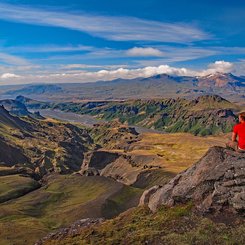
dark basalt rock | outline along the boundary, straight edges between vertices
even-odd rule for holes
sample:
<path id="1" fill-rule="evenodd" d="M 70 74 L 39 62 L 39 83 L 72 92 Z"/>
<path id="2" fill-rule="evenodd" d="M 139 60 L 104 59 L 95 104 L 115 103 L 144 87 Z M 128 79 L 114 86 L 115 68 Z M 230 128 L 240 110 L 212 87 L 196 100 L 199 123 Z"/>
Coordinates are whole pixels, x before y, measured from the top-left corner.
<path id="1" fill-rule="evenodd" d="M 229 212 L 238 213 L 244 215 L 245 205 L 245 153 L 237 153 L 221 147 L 211 147 L 204 157 L 191 167 L 179 174 L 163 187 L 157 186 L 146 191 L 142 196 L 140 201 L 140 205 L 148 205 L 152 211 L 156 211 L 160 205 L 172 206 L 192 201 L 197 210 L 204 212 Z"/>

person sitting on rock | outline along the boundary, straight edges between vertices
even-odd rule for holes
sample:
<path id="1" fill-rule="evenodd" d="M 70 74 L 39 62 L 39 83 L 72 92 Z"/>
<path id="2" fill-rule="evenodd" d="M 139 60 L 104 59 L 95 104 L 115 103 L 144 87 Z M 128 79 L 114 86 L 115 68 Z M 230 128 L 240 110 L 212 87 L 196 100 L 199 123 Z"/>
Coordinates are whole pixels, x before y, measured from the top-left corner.
<path id="1" fill-rule="evenodd" d="M 243 112 L 239 114 L 239 123 L 234 126 L 232 135 L 232 139 L 227 145 L 227 147 L 232 149 L 238 152 L 245 153 L 245 112 Z"/>

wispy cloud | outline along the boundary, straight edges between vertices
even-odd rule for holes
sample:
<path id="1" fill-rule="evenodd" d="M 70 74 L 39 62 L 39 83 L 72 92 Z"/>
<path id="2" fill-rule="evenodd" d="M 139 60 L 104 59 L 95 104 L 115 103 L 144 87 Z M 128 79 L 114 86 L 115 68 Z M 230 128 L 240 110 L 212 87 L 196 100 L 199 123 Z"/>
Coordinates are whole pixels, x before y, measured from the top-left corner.
<path id="1" fill-rule="evenodd" d="M 91 46 L 81 45 L 69 45 L 65 46 L 51 45 L 43 45 L 39 46 L 21 46 L 7 47 L 3 48 L 8 52 L 13 53 L 11 52 L 18 53 L 44 53 L 61 52 L 65 52 L 84 51 L 91 51 L 95 49 L 95 48 Z"/>
<path id="2" fill-rule="evenodd" d="M 1 63 L 9 65 L 28 65 L 29 63 L 26 59 L 13 55 L 5 53 L 0 52 L 0 63 Z"/>
<path id="3" fill-rule="evenodd" d="M 87 33 L 93 36 L 99 37 L 110 40 L 121 41 L 154 41 L 167 42 L 184 43 L 210 39 L 212 35 L 191 24 L 181 23 L 165 23 L 157 21 L 148 20 L 131 17 L 119 17 L 111 16 L 89 15 L 83 13 L 79 14 L 38 9 L 25 6 L 19 6 L 7 4 L 0 4 L 0 19 L 15 22 L 25 23 L 35 25 L 39 25 L 59 27 L 75 30 Z"/>
<path id="4" fill-rule="evenodd" d="M 178 47 L 164 46 L 156 47 L 152 46 L 150 47 L 140 47 L 132 48 L 127 50 L 106 48 L 95 48 L 91 51 L 89 51 L 84 54 L 60 54 L 52 55 L 43 59 L 39 59 L 39 61 L 44 62 L 60 62 L 77 63 L 81 62 L 85 63 L 89 61 L 92 61 L 96 63 L 106 60 L 107 63 L 112 63 L 119 59 L 121 60 L 125 60 L 130 64 L 138 64 L 138 66 L 159 65 L 165 63 L 169 63 L 193 60 L 200 58 L 216 55 L 222 53 L 218 50 L 208 48 L 188 47 Z"/>
<path id="5" fill-rule="evenodd" d="M 61 66 L 61 69 L 67 70 L 71 70 L 88 69 L 100 68 L 107 69 L 111 69 L 124 68 L 128 66 L 126 65 L 96 65 L 80 64 L 68 64 L 70 65 L 65 65 Z"/>

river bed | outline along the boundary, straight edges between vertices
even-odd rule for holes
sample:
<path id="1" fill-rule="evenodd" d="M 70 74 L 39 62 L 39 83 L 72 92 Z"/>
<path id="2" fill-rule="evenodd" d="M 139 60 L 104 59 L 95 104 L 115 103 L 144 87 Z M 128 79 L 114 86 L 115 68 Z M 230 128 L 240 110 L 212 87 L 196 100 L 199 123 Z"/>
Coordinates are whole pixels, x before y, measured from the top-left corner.
<path id="1" fill-rule="evenodd" d="M 94 124 L 98 124 L 103 123 L 106 121 L 102 119 L 99 119 L 90 115 L 80 114 L 75 113 L 71 112 L 65 112 L 60 110 L 42 109 L 37 109 L 43 117 L 48 117 L 64 121 L 74 123 L 80 123 L 85 126 L 88 127 L 93 127 Z M 148 132 L 153 133 L 157 133 L 164 134 L 164 132 L 139 126 L 131 125 L 130 126 L 135 128 L 138 133 L 146 133 Z M 29 110 L 32 112 L 37 111 L 37 110 Z"/>

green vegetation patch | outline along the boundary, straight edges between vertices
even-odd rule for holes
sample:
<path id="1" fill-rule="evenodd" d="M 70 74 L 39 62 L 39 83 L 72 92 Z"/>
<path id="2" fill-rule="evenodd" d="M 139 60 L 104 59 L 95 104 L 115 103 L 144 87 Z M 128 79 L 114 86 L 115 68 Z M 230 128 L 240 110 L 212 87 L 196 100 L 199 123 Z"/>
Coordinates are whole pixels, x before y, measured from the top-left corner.
<path id="1" fill-rule="evenodd" d="M 244 223 L 241 222 L 234 227 L 220 223 L 216 223 L 207 218 L 202 217 L 192 214 L 192 204 L 182 206 L 178 206 L 171 208 L 161 207 L 155 214 L 151 213 L 149 209 L 145 207 L 139 207 L 128 211 L 113 219 L 96 226 L 84 229 L 79 236 L 72 237 L 68 237 L 59 241 L 55 240 L 48 241 L 44 244 L 49 245 L 88 244 L 104 244 L 108 245 L 117 244 L 164 244 L 169 245 L 184 244 L 188 245 L 197 244 L 216 244 L 220 245 L 227 244 L 233 244 L 242 245 L 245 241 L 245 228 Z"/>
<path id="2" fill-rule="evenodd" d="M 105 214 L 109 217 L 116 215 L 130 207 L 137 204 L 139 197 L 143 191 L 136 188 L 124 186 L 116 181 L 100 176 L 91 176 L 89 177 L 77 175 L 53 175 L 48 177 L 47 182 L 44 186 L 17 199 L 0 204 L 0 228 L 2 232 L 0 234 L 0 244 L 4 244 L 7 241 L 12 244 L 32 244 L 37 240 L 49 232 L 61 227 L 67 226 L 76 221 L 83 218 L 94 217 L 101 217 Z M 107 199 L 110 199 L 117 207 L 116 213 L 114 210 L 106 209 Z M 1 187 L 1 191 L 7 188 L 7 183 Z M 14 182 L 13 179 L 9 181 L 9 185 Z M 17 233 L 12 235 L 14 229 Z M 27 242 L 23 243 L 24 239 Z"/>
<path id="3" fill-rule="evenodd" d="M 0 203 L 19 197 L 24 195 L 40 187 L 40 184 L 36 181 L 28 177 L 24 177 L 19 175 L 10 175 L 8 176 L 0 176 Z"/>
<path id="4" fill-rule="evenodd" d="M 102 208 L 102 212 L 104 217 L 109 218 L 115 217 L 115 216 L 124 211 L 132 207 L 133 206 L 137 206 L 140 198 L 143 193 L 143 190 L 141 189 L 128 186 L 123 186 L 123 187 L 120 191 L 116 193 L 106 200 L 106 201 Z"/>

